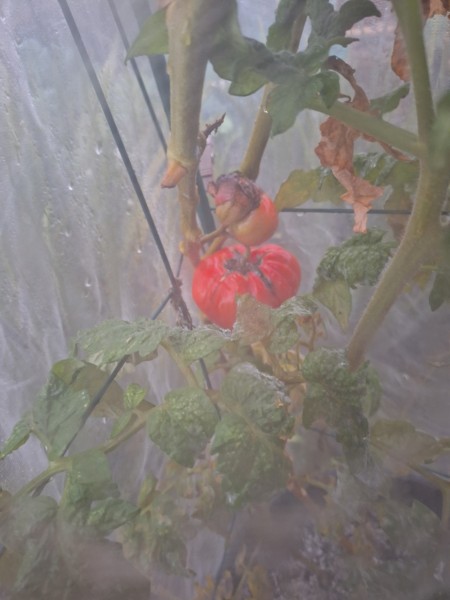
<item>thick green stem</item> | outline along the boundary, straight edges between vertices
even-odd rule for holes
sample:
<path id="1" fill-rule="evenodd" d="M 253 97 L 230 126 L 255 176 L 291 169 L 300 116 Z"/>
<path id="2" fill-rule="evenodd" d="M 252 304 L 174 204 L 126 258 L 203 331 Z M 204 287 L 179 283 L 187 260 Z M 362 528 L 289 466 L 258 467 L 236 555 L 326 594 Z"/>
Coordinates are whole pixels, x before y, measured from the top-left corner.
<path id="1" fill-rule="evenodd" d="M 419 137 L 423 143 L 427 143 L 430 130 L 434 117 L 434 112 L 430 81 L 425 48 L 424 40 L 422 32 L 423 28 L 421 12 L 421 0 L 393 0 L 393 4 L 398 18 L 405 44 L 411 68 L 411 75 L 415 98 Z"/>
<path id="2" fill-rule="evenodd" d="M 443 230 L 440 224 L 440 213 L 445 200 L 450 178 L 450 174 L 445 169 L 438 171 L 429 164 L 427 152 L 421 159 L 421 172 L 414 207 L 401 243 L 391 262 L 382 277 L 352 336 L 347 350 L 347 354 L 351 368 L 356 369 L 363 360 L 367 348 L 389 310 L 406 285 L 422 266 L 436 259 L 442 250 Z M 434 114 L 423 37 L 419 0 L 393 0 L 405 40 L 414 88 L 420 141 L 421 147 L 427 150 L 428 135 L 433 122 Z"/>
<path id="3" fill-rule="evenodd" d="M 441 251 L 443 236 L 443 231 L 439 223 L 440 212 L 445 199 L 450 177 L 448 173 L 439 173 L 432 171 L 426 166 L 422 165 L 422 170 L 418 188 L 416 202 L 400 245 L 378 284 L 374 293 L 352 335 L 347 351 L 350 368 L 355 369 L 363 362 L 366 350 L 380 326 L 384 318 L 407 283 L 411 280 L 421 267 L 436 259 Z"/>

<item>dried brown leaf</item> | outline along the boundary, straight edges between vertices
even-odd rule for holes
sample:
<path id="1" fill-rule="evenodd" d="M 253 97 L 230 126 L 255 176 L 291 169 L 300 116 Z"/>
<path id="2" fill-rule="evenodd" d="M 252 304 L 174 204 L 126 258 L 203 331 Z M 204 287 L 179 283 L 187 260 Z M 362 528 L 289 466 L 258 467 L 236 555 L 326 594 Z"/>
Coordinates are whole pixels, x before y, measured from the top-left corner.
<path id="1" fill-rule="evenodd" d="M 367 214 L 371 207 L 373 201 L 382 195 L 384 190 L 383 187 L 375 186 L 366 180 L 360 178 L 347 170 L 340 170 L 332 168 L 333 174 L 346 189 L 348 191 L 341 196 L 342 200 L 352 205 L 354 213 L 354 224 L 353 231 L 359 233 L 365 233 L 367 229 Z"/>
<path id="2" fill-rule="evenodd" d="M 366 232 L 367 214 L 373 201 L 383 193 L 383 188 L 371 184 L 367 181 L 356 176 L 353 169 L 354 142 L 363 134 L 330 117 L 320 127 L 322 138 L 315 150 L 323 167 L 331 167 L 333 173 L 336 178 L 347 191 L 340 198 L 353 206 L 355 218 L 354 232 Z M 341 74 L 350 84 L 354 91 L 354 97 L 348 104 L 358 110 L 369 112 L 370 103 L 364 90 L 357 83 L 354 77 L 354 71 L 344 60 L 331 56 L 326 65 Z"/>

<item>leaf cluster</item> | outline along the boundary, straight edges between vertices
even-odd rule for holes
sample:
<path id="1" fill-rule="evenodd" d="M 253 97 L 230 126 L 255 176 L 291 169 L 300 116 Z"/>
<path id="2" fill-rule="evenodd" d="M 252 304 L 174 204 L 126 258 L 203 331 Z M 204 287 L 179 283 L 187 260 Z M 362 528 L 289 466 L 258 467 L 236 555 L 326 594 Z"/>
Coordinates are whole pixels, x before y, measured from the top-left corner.
<path id="1" fill-rule="evenodd" d="M 391 254 L 396 243 L 382 241 L 386 233 L 377 229 L 373 229 L 364 234 L 356 234 L 338 246 L 329 248 L 317 268 L 317 276 L 313 290 L 314 297 L 331 311 L 343 329 L 347 327 L 352 305 L 350 290 L 360 285 L 375 285 Z"/>
<path id="2" fill-rule="evenodd" d="M 307 387 L 302 417 L 304 426 L 308 428 L 317 420 L 322 419 L 332 428 L 336 430 L 337 440 L 341 443 L 346 454 L 350 458 L 358 458 L 365 454 L 369 429 L 367 417 L 375 412 L 378 407 L 381 396 L 381 388 L 376 373 L 367 363 L 355 372 L 350 372 L 344 351 L 321 348 L 306 355 L 303 365 L 303 375 L 307 383 Z"/>
<path id="3" fill-rule="evenodd" d="M 319 96 L 328 108 L 337 100 L 340 92 L 338 75 L 326 66 L 329 49 L 335 45 L 346 46 L 356 40 L 345 35 L 355 23 L 368 16 L 380 16 L 378 9 L 370 0 L 347 0 L 337 12 L 329 0 L 282 0 L 278 6 L 273 24 L 269 30 L 266 44 L 242 35 L 237 14 L 237 5 L 235 1 L 229 3 L 228 10 L 214 31 L 209 58 L 217 74 L 222 78 L 231 81 L 229 90 L 231 94 L 245 96 L 253 93 L 266 83 L 271 82 L 277 85 L 269 97 L 267 109 L 272 118 L 272 135 L 282 133 L 292 126 L 299 112 L 306 108 Z M 165 21 L 165 8 L 155 13 L 147 20 L 127 54 L 127 59 L 142 55 L 163 54 L 169 51 L 168 37 Z M 306 50 L 295 52 L 296 27 L 302 26 L 307 18 L 310 22 L 311 32 Z"/>

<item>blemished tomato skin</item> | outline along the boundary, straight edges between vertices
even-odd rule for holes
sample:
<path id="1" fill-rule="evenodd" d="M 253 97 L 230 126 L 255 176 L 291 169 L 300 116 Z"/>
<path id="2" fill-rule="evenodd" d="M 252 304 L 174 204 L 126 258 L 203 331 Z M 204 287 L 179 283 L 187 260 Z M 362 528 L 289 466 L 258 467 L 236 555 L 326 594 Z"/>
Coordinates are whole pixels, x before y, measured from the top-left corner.
<path id="1" fill-rule="evenodd" d="M 192 285 L 192 296 L 198 307 L 210 321 L 225 329 L 231 329 L 236 319 L 237 303 L 237 296 L 248 293 L 260 302 L 274 308 L 280 306 L 283 302 L 296 294 L 301 281 L 301 267 L 296 257 L 286 250 L 274 244 L 268 244 L 263 246 L 252 248 L 246 261 L 244 261 L 246 247 L 239 245 L 226 247 L 201 260 L 194 273 Z"/>
<path id="2" fill-rule="evenodd" d="M 269 196 L 262 194 L 259 206 L 253 210 L 243 219 L 232 225 L 228 229 L 230 234 L 234 239 L 243 244 L 250 246 L 255 246 L 261 244 L 269 239 L 275 232 L 278 226 L 278 213 L 273 202 Z"/>

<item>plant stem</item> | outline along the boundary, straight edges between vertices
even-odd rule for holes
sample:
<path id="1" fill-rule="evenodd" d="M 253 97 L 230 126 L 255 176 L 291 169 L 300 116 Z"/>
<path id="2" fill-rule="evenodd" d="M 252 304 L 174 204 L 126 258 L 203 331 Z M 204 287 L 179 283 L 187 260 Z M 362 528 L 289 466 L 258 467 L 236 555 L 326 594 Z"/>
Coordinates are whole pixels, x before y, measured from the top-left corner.
<path id="1" fill-rule="evenodd" d="M 393 0 L 394 9 L 395 9 L 402 32 L 411 68 L 411 75 L 415 98 L 419 137 L 422 142 L 426 143 L 429 135 L 430 129 L 434 119 L 434 112 L 430 81 L 425 48 L 423 34 L 423 28 L 421 12 L 421 4 L 420 0 Z"/>
<path id="2" fill-rule="evenodd" d="M 321 100 L 317 100 L 310 104 L 309 108 L 328 115 L 372 137 L 376 140 L 387 144 L 404 152 L 420 158 L 425 155 L 425 148 L 416 135 L 404 129 L 391 124 L 379 118 L 373 116 L 365 112 L 355 109 L 340 102 L 335 102 L 333 106 L 328 109 Z"/>
<path id="3" fill-rule="evenodd" d="M 414 276 L 422 266 L 436 259 L 440 254 L 443 238 L 443 231 L 439 223 L 439 218 L 441 207 L 445 199 L 450 177 L 448 173 L 438 173 L 431 171 L 427 166 L 423 165 L 417 193 L 416 201 L 403 238 L 398 249 L 379 282 L 372 297 L 354 331 L 347 349 L 347 355 L 351 369 L 357 369 L 364 359 L 364 355 L 369 344 L 378 330 L 384 318 L 405 286 Z"/>
<path id="4" fill-rule="evenodd" d="M 400 245 L 391 262 L 384 273 L 368 305 L 354 331 L 347 350 L 350 368 L 355 369 L 361 364 L 366 350 L 381 323 L 395 301 L 406 285 L 422 266 L 438 258 L 442 249 L 444 231 L 440 224 L 440 213 L 445 200 L 450 177 L 446 169 L 436 170 L 429 164 L 428 154 L 422 155 L 420 177 L 413 210 Z M 428 133 L 432 125 L 434 114 L 423 37 L 419 0 L 393 0 L 405 40 L 415 92 L 416 109 L 421 147 L 427 149 Z"/>
<path id="5" fill-rule="evenodd" d="M 47 484 L 51 478 L 58 474 L 69 470 L 70 469 L 74 459 L 84 454 L 88 454 L 92 450 L 87 450 L 76 455 L 61 458 L 52 462 L 48 468 L 30 481 L 14 495 L 15 499 L 30 494 L 36 489 Z M 147 412 L 137 418 L 134 423 L 123 431 L 118 435 L 99 446 L 96 450 L 104 453 L 108 453 L 114 450 L 121 444 L 131 437 L 144 426 L 147 420 Z"/>
<path id="6" fill-rule="evenodd" d="M 272 125 L 272 120 L 266 109 L 268 98 L 272 90 L 276 87 L 274 83 L 270 83 L 265 86 L 263 97 L 257 113 L 247 148 L 239 169 L 244 176 L 254 181 L 258 176 L 262 158 L 269 139 Z M 290 42 L 287 48 L 292 52 L 296 52 L 301 38 L 306 20 L 306 15 L 300 14 L 298 18 L 293 23 Z"/>
<path id="7" fill-rule="evenodd" d="M 170 343 L 164 341 L 160 344 L 166 350 L 181 372 L 185 378 L 188 384 L 193 387 L 200 387 L 198 381 L 189 365 L 186 364 L 179 354 L 173 347 Z"/>

